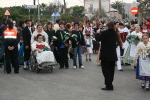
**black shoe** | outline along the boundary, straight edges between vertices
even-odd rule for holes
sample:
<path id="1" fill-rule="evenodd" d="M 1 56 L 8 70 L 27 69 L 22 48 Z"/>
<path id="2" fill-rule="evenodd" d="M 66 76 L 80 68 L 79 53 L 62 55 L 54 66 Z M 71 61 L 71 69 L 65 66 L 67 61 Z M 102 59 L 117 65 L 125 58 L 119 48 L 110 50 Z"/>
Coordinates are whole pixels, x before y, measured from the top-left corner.
<path id="1" fill-rule="evenodd" d="M 123 72 L 123 70 L 121 68 L 119 71 Z"/>
<path id="2" fill-rule="evenodd" d="M 11 72 L 7 72 L 7 74 L 11 74 Z"/>
<path id="3" fill-rule="evenodd" d="M 149 91 L 149 87 L 146 87 L 146 90 Z"/>
<path id="4" fill-rule="evenodd" d="M 23 68 L 24 70 L 28 70 L 28 68 Z"/>
<path id="5" fill-rule="evenodd" d="M 134 66 L 135 71 L 136 69 L 136 67 Z"/>
<path id="6" fill-rule="evenodd" d="M 126 65 L 130 65 L 132 64 L 126 63 L 124 64 Z"/>
<path id="7" fill-rule="evenodd" d="M 103 88 L 100 89 L 108 91 L 113 91 L 113 89 Z"/>
<path id="8" fill-rule="evenodd" d="M 85 60 L 88 62 L 88 59 Z"/>
<path id="9" fill-rule="evenodd" d="M 15 72 L 15 74 L 19 74 L 19 72 Z"/>
<path id="10" fill-rule="evenodd" d="M 143 89 L 145 88 L 145 84 L 143 82 L 141 85 L 142 90 Z"/>
<path id="11" fill-rule="evenodd" d="M 59 69 L 64 69 L 61 67 L 59 67 Z"/>
<path id="12" fill-rule="evenodd" d="M 67 69 L 69 69 L 69 67 L 64 67 Z"/>
<path id="13" fill-rule="evenodd" d="M 89 59 L 90 62 L 93 60 Z"/>

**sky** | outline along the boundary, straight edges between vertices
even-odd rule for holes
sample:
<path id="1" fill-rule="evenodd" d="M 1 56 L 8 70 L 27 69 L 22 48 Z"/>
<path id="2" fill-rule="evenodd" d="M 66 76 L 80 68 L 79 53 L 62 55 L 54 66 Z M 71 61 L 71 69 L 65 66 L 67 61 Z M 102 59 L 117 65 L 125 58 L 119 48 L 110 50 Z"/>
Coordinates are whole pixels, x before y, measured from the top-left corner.
<path id="1" fill-rule="evenodd" d="M 4 3 L 4 0 L 0 0 L 1 4 L 0 2 L 0 7 L 2 7 L 7 6 L 7 7 L 11 6 L 15 6 L 16 4 L 16 6 L 25 4 L 30 5 L 34 4 L 33 3 L 33 0 L 6 0 Z M 66 0 L 67 6 L 68 7 L 78 5 L 82 5 L 83 6 L 84 5 L 83 1 L 85 0 Z M 43 2 L 46 3 L 54 1 L 58 1 L 58 0 L 38 0 L 40 1 L 41 4 Z M 134 1 L 137 1 L 135 0 L 122 0 L 124 1 L 124 2 L 131 3 Z M 111 0 L 111 2 L 112 2 L 116 1 L 118 0 L 114 0 Z M 63 2 L 63 0 L 59 0 L 60 2 L 64 3 Z M 123 1 L 121 0 L 120 0 L 117 1 L 119 1 Z M 37 1 L 39 1 L 37 0 L 35 0 Z"/>

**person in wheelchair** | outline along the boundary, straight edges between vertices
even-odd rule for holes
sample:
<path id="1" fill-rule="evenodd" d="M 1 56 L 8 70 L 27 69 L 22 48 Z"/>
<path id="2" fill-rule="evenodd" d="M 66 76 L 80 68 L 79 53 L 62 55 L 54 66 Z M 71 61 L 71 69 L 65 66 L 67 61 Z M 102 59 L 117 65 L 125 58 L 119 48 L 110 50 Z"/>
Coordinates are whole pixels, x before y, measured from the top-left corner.
<path id="1" fill-rule="evenodd" d="M 37 62 L 40 67 L 42 67 L 49 64 L 49 65 L 54 63 L 54 56 L 52 51 L 50 51 L 50 45 L 49 47 L 48 43 L 42 41 L 43 39 L 42 34 L 38 34 L 36 38 L 36 41 L 33 42 L 33 44 L 31 44 L 32 51 L 34 55 L 36 58 Z"/>

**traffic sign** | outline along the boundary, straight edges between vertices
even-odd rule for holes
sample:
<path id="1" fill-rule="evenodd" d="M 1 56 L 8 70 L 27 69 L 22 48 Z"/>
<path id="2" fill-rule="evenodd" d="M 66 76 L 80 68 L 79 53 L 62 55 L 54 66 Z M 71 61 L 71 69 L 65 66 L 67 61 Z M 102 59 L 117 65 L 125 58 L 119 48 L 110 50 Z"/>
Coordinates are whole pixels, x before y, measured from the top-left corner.
<path id="1" fill-rule="evenodd" d="M 4 13 L 4 16 L 11 16 L 11 14 L 9 10 L 7 8 Z"/>
<path id="2" fill-rule="evenodd" d="M 37 5 L 25 5 L 25 8 L 28 9 L 37 9 Z"/>
<path id="3" fill-rule="evenodd" d="M 132 9 L 131 7 L 130 13 L 134 15 L 138 14 L 138 8 L 137 7 L 133 7 Z"/>

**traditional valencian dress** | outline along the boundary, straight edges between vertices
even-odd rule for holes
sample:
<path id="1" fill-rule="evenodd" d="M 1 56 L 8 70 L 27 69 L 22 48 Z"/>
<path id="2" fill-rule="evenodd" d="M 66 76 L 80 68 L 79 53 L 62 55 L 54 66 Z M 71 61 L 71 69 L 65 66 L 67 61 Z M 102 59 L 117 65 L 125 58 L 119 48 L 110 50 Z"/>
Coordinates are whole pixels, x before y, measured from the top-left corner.
<path id="1" fill-rule="evenodd" d="M 138 36 L 138 37 L 141 41 L 142 37 L 142 33 L 140 32 L 136 33 L 136 31 L 133 31 L 131 34 L 131 44 L 130 55 L 131 57 L 135 57 L 136 56 L 137 46 L 138 43 L 135 43 L 133 39 L 133 36 Z"/>
<path id="2" fill-rule="evenodd" d="M 87 28 L 86 26 L 83 31 L 83 35 L 84 35 L 88 34 L 93 35 L 93 32 L 91 27 Z"/>
<path id="3" fill-rule="evenodd" d="M 54 56 L 52 51 L 50 51 L 50 49 L 49 45 L 45 42 L 40 43 L 36 41 L 32 44 L 31 48 L 32 46 L 32 51 L 35 51 L 35 53 L 38 64 L 52 63 L 54 63 Z M 42 52 L 40 52 L 36 51 L 37 48 L 42 50 Z"/>
<path id="4" fill-rule="evenodd" d="M 121 39 L 123 43 L 124 52 L 121 51 L 121 55 L 120 56 L 124 57 L 129 46 L 129 44 L 127 40 L 126 39 L 127 35 L 129 34 L 129 30 L 127 28 L 119 29 L 121 28 L 118 29 L 120 33 Z"/>
<path id="5" fill-rule="evenodd" d="M 137 48 L 136 50 L 137 46 L 137 44 L 141 41 L 142 35 L 142 33 L 141 32 L 137 33 L 135 32 L 137 31 L 133 31 L 132 33 L 127 36 L 127 41 L 130 43 L 124 58 L 123 60 L 124 62 L 129 64 L 133 63 L 135 58 L 136 52 Z M 136 37 L 138 38 L 135 38 Z"/>
<path id="6" fill-rule="evenodd" d="M 148 32 L 147 28 L 146 30 L 141 30 L 142 35 L 143 34 L 147 34 Z"/>
<path id="7" fill-rule="evenodd" d="M 149 88 L 150 74 L 150 42 L 147 43 L 149 44 L 145 44 L 142 42 L 140 42 L 137 47 L 136 58 L 137 60 L 138 58 L 138 63 L 136 69 L 136 78 L 143 81 L 142 83 L 142 87 L 146 85 L 147 88 Z"/>

